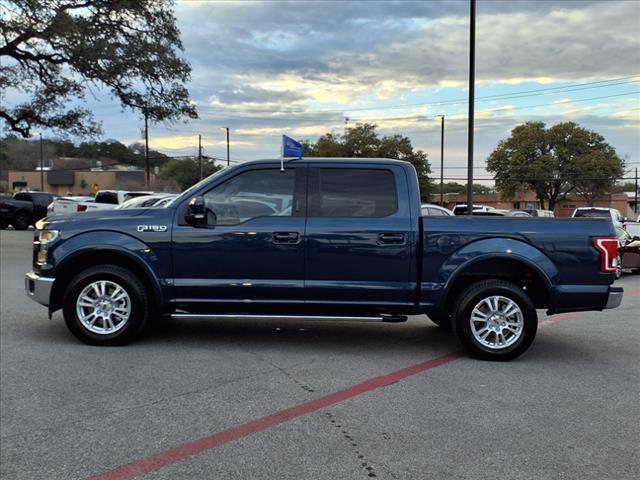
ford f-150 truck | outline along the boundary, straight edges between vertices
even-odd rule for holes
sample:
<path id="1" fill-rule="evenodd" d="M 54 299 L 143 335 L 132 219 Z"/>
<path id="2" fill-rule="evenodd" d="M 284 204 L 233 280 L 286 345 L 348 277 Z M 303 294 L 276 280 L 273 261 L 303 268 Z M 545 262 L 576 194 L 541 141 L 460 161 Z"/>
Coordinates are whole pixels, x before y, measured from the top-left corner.
<path id="1" fill-rule="evenodd" d="M 280 161 L 251 161 L 216 173 L 185 191 L 166 208 L 115 210 L 44 219 L 34 244 L 33 271 L 26 275 L 27 294 L 52 312 L 62 308 L 67 327 L 79 340 L 96 345 L 122 344 L 135 338 L 145 326 L 166 315 L 176 319 L 258 319 L 271 318 L 402 322 L 410 315 L 426 314 L 440 326 L 451 329 L 463 345 L 476 357 L 498 360 L 512 359 L 527 349 L 537 333 L 537 308 L 552 313 L 613 308 L 619 306 L 624 291 L 614 284 L 617 241 L 611 222 L 600 219 L 568 219 L 497 217 L 421 217 L 420 196 L 415 169 L 408 162 L 383 159 L 328 159 L 304 158 L 286 162 L 282 171 Z"/>

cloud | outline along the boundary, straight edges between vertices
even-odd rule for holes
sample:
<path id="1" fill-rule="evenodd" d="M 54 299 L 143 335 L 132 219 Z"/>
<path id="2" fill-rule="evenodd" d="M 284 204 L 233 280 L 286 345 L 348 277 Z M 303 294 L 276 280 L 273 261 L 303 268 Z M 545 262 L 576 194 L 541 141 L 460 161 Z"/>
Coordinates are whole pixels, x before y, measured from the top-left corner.
<path id="1" fill-rule="evenodd" d="M 466 85 L 468 57 L 468 14 L 465 2 L 449 2 L 309 2 L 292 4 L 287 2 L 189 3 L 179 5 L 178 12 L 187 54 L 196 70 L 212 73 L 205 76 L 210 89 L 215 90 L 232 79 L 245 81 L 241 88 L 266 88 L 267 84 L 282 84 L 292 91 L 312 86 L 311 98 L 321 101 L 352 102 L 369 92 L 381 98 L 387 98 L 405 90 Z M 640 12 L 640 4 L 635 2 L 492 2 L 479 4 L 477 23 L 477 79 L 479 83 L 537 81 L 546 83 L 591 78 L 614 77 L 640 71 L 640 41 L 635 33 Z"/>

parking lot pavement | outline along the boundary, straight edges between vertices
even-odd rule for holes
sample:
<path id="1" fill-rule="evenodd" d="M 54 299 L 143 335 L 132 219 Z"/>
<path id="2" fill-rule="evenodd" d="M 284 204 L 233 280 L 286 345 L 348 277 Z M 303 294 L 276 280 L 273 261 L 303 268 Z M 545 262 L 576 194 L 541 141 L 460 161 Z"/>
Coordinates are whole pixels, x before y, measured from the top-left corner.
<path id="1" fill-rule="evenodd" d="M 81 345 L 67 331 L 59 312 L 49 322 L 45 309 L 25 298 L 22 277 L 31 264 L 31 232 L 1 231 L 0 236 L 0 478 L 13 479 L 229 479 L 450 479 L 454 478 L 563 479 L 635 479 L 640 468 L 640 276 L 625 275 L 619 282 L 628 292 L 620 309 L 585 313 L 540 318 L 543 327 L 528 353 L 509 363 L 482 362 L 462 356 L 445 357 L 460 349 L 454 340 L 421 316 L 402 324 L 355 324 L 287 322 L 185 322 L 169 324 L 127 347 L 101 348 Z"/>

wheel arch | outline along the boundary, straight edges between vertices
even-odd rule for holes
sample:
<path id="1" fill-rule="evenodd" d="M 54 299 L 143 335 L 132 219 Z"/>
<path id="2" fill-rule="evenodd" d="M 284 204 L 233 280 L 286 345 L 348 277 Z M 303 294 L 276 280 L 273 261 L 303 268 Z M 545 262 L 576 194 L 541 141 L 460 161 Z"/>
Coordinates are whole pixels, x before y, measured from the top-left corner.
<path id="1" fill-rule="evenodd" d="M 482 243 L 486 245 L 476 245 L 472 248 L 465 248 L 453 255 L 447 263 L 443 266 L 443 270 L 453 270 L 445 283 L 444 292 L 439 303 L 438 310 L 447 312 L 451 310 L 457 296 L 468 286 L 475 282 L 487 279 L 499 279 L 509 281 L 523 288 L 537 308 L 548 308 L 552 306 L 553 298 L 552 294 L 553 284 L 552 279 L 558 275 L 557 269 L 546 255 L 531 245 L 515 240 L 507 240 L 494 243 L 486 240 L 474 243 Z M 479 247 L 483 253 L 478 255 Z"/>
<path id="2" fill-rule="evenodd" d="M 56 269 L 55 280 L 53 284 L 49 309 L 52 312 L 61 308 L 66 287 L 77 274 L 89 267 L 104 264 L 116 265 L 128 270 L 138 277 L 149 293 L 151 306 L 163 305 L 163 295 L 157 278 L 145 263 L 128 251 L 116 248 L 93 248 L 74 253 L 65 259 Z"/>

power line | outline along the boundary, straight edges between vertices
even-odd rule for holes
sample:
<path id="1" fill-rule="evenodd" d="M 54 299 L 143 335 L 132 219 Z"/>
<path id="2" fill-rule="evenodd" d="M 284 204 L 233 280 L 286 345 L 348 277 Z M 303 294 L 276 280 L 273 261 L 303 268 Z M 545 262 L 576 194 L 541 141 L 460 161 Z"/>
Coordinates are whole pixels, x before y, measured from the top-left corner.
<path id="1" fill-rule="evenodd" d="M 475 102 L 499 100 L 532 96 L 564 93 L 575 91 L 637 83 L 640 79 L 637 79 L 640 75 L 632 75 L 591 82 L 577 83 L 554 87 L 548 87 L 536 89 L 523 90 L 509 93 L 490 95 L 480 97 L 476 97 Z M 422 106 L 439 106 L 463 104 L 467 102 L 467 97 L 464 98 L 440 101 L 390 105 L 374 107 L 366 107 L 319 110 L 297 109 L 290 109 L 282 112 L 285 113 L 340 113 L 360 111 L 373 111 L 380 110 L 410 108 Z M 229 110 L 229 107 L 221 107 L 209 105 L 197 105 L 197 109 Z M 121 112 L 125 110 L 120 106 L 113 105 L 98 105 L 90 108 L 93 110 L 107 108 L 118 108 Z"/>
<path id="2" fill-rule="evenodd" d="M 554 105 L 559 105 L 573 103 L 604 99 L 624 96 L 640 94 L 640 91 L 634 91 L 625 93 L 610 95 L 580 99 L 567 99 L 554 102 L 513 107 L 504 107 L 481 110 L 476 112 L 476 115 L 482 113 L 496 112 L 502 110 L 510 112 L 514 110 L 519 110 Z M 418 115 L 414 116 L 390 117 L 383 117 L 373 118 L 362 117 L 359 119 L 353 119 L 354 121 L 369 120 L 408 120 L 413 119 L 432 120 L 432 118 L 422 115 Z M 454 117 L 452 118 L 458 117 L 458 119 L 465 119 L 464 114 L 458 113 L 448 114 L 447 118 Z"/>
<path id="3" fill-rule="evenodd" d="M 516 92 L 479 97 L 476 97 L 474 103 L 482 102 L 534 96 L 566 93 L 576 91 L 615 86 L 636 83 L 640 80 L 636 80 L 618 81 L 614 83 L 601 84 L 604 82 L 615 82 L 610 80 L 580 84 L 574 86 L 552 87 L 542 89 L 526 90 Z M 466 103 L 469 99 L 463 98 L 450 100 L 427 102 L 421 102 L 406 104 L 387 105 L 381 106 L 322 110 L 294 109 L 289 109 L 282 113 L 339 113 L 363 111 L 371 111 L 397 109 L 412 108 L 424 106 L 435 106 L 458 105 Z M 198 105 L 197 109 L 213 109 L 227 111 L 231 110 L 227 107 L 220 107 L 208 105 Z M 615 80 L 620 80 L 637 77 L 638 75 L 623 77 Z M 245 109 L 241 111 L 251 112 L 251 109 Z"/>

